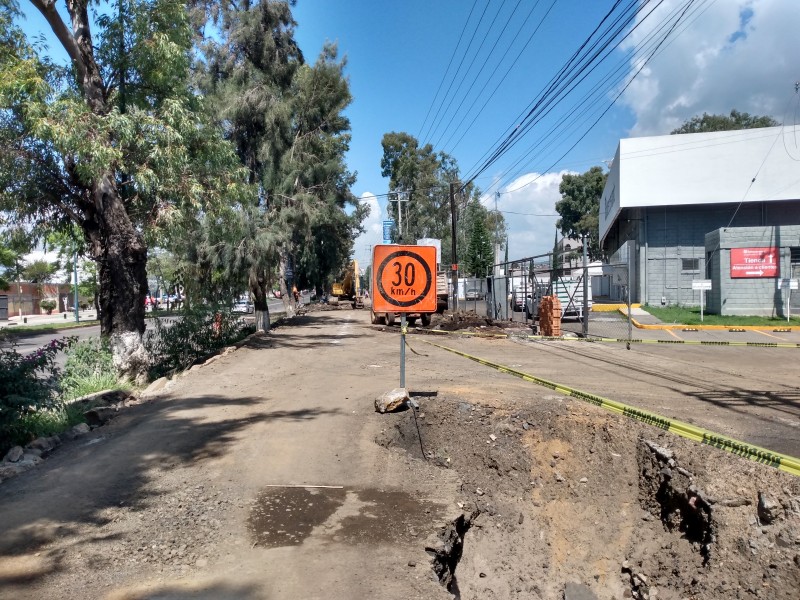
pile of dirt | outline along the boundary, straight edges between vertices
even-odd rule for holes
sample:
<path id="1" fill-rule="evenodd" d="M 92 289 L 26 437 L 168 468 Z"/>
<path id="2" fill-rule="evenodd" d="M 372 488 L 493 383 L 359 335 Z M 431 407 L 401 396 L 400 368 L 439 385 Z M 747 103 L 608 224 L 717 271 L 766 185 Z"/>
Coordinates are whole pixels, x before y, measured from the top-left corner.
<path id="1" fill-rule="evenodd" d="M 547 395 L 524 399 L 478 400 L 441 393 L 436 397 L 416 398 L 420 405 L 416 418 L 413 411 L 387 416 L 393 421 L 376 440 L 381 445 L 456 471 L 462 481 L 460 502 L 469 528 L 463 533 L 458 562 L 445 570 L 450 591 L 466 598 L 562 598 L 569 585 L 601 598 L 673 599 L 700 598 L 796 598 L 800 583 L 800 480 L 785 473 L 691 442 L 561 396 Z M 433 563 L 442 571 L 440 556 Z"/>
<path id="2" fill-rule="evenodd" d="M 523 323 L 509 321 L 497 320 L 478 314 L 473 311 L 457 312 L 454 317 L 451 313 L 444 315 L 436 315 L 432 320 L 430 328 L 442 331 L 464 331 L 476 333 L 502 333 L 504 334 L 518 332 L 530 333 L 530 326 Z"/>

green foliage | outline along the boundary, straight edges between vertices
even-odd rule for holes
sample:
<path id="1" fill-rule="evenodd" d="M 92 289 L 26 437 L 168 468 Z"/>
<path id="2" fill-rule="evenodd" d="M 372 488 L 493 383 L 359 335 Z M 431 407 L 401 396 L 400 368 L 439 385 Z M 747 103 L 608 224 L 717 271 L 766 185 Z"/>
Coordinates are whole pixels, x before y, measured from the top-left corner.
<path id="1" fill-rule="evenodd" d="M 734 109 L 729 115 L 721 115 L 704 113 L 700 116 L 693 117 L 671 132 L 671 134 L 679 134 L 723 131 L 780 126 L 780 123 L 771 117 L 751 115 L 745 112 L 740 112 Z"/>
<path id="2" fill-rule="evenodd" d="M 10 249 L 4 246 L 0 246 L 0 290 L 7 290 L 10 285 L 10 281 L 14 274 L 17 258 L 17 254 Z"/>
<path id="3" fill-rule="evenodd" d="M 41 309 L 49 313 L 56 308 L 57 304 L 56 300 L 50 299 L 43 299 L 40 303 Z"/>
<path id="4" fill-rule="evenodd" d="M 326 44 L 314 65 L 306 65 L 294 38 L 295 25 L 288 2 L 259 2 L 239 11 L 227 6 L 221 9 L 221 42 L 209 42 L 204 49 L 212 67 L 203 83 L 219 120 L 249 174 L 249 180 L 256 190 L 256 198 L 242 198 L 241 204 L 206 214 L 194 240 L 175 250 L 183 263 L 201 268 L 194 280 L 203 280 L 205 288 L 214 290 L 216 300 L 236 295 L 248 287 L 260 312 L 266 309 L 266 297 L 280 273 L 292 268 L 295 281 L 302 287 L 320 285 L 341 268 L 349 256 L 367 209 L 356 200 L 350 189 L 356 177 L 346 169 L 345 156 L 350 143 L 349 121 L 343 114 L 351 99 L 348 81 L 344 74 L 345 61 L 339 59 L 335 45 Z"/>
<path id="5" fill-rule="evenodd" d="M 458 180 L 458 168 L 455 159 L 445 153 L 435 152 L 430 143 L 420 147 L 417 138 L 405 132 L 388 132 L 382 137 L 381 175 L 390 178 L 389 191 L 398 194 L 389 198 L 400 202 L 390 201 L 387 208 L 390 216 L 399 224 L 398 204 L 402 204 L 403 216 L 403 232 L 396 231 L 397 242 L 413 243 L 418 238 L 442 239 L 442 262 L 451 263 L 451 217 L 449 193 L 449 183 Z"/>
<path id="6" fill-rule="evenodd" d="M 130 389 L 130 384 L 126 381 L 119 381 L 114 367 L 112 355 L 107 341 L 99 338 L 92 338 L 73 344 L 67 352 L 67 358 L 63 375 L 60 380 L 61 395 L 64 402 L 68 402 L 85 395 L 109 389 Z"/>
<path id="7" fill-rule="evenodd" d="M 62 432 L 79 423 L 85 422 L 84 411 L 87 407 L 59 403 L 52 407 L 36 410 L 21 416 L 15 428 L 17 436 L 10 444 L 22 444 L 39 437 L 48 437 Z"/>
<path id="8" fill-rule="evenodd" d="M 706 309 L 702 322 L 700 318 L 700 306 L 684 306 L 680 305 L 662 306 L 642 305 L 645 310 L 665 323 L 671 323 L 689 325 L 700 325 L 745 326 L 761 326 L 768 328 L 787 326 L 787 321 L 785 317 L 771 317 L 709 314 Z M 800 326 L 800 316 L 791 316 L 791 326 Z"/>
<path id="9" fill-rule="evenodd" d="M 23 270 L 23 277 L 29 282 L 38 284 L 51 282 L 58 268 L 58 266 L 45 260 L 36 260 L 29 263 Z"/>
<path id="10" fill-rule="evenodd" d="M 143 315 L 145 239 L 185 239 L 183 232 L 193 231 L 197 216 L 246 193 L 245 173 L 235 154 L 205 111 L 204 99 L 191 84 L 194 31 L 185 3 L 180 0 L 121 0 L 113 4 L 69 2 L 59 10 L 48 1 L 40 11 L 72 60 L 69 68 L 61 68 L 51 62 L 42 46 L 30 42 L 6 12 L 0 20 L 0 189 L 0 206 L 16 223 L 31 223 L 40 231 L 73 232 L 76 225 L 80 230 L 78 254 L 97 260 L 103 334 L 143 329 Z M 118 241 L 110 252 L 112 238 Z"/>
<path id="11" fill-rule="evenodd" d="M 53 340 L 47 345 L 27 355 L 20 354 L 13 345 L 8 348 L 0 348 L 0 449 L 9 447 L 15 443 L 27 441 L 28 432 L 24 425 L 24 418 L 38 411 L 57 407 L 56 384 L 58 373 L 54 360 L 57 352 L 67 347 L 70 341 L 64 338 L 60 340 Z"/>
<path id="12" fill-rule="evenodd" d="M 216 310 L 206 305 L 185 310 L 179 319 L 172 320 L 160 319 L 154 320 L 155 328 L 145 336 L 145 345 L 151 358 L 150 376 L 156 378 L 173 371 L 188 368 L 197 360 L 210 354 L 217 350 L 239 341 L 254 331 L 253 327 L 231 313 L 229 308 Z"/>
<path id="13" fill-rule="evenodd" d="M 489 223 L 493 222 L 492 218 L 493 214 L 486 210 L 476 198 L 468 203 L 465 219 L 467 223 L 467 246 L 464 261 L 465 272 L 475 277 L 483 277 L 489 274 L 494 263 L 494 251 L 491 234 L 489 232 Z"/>
<path id="14" fill-rule="evenodd" d="M 590 241 L 587 249 L 590 261 L 600 259 L 602 254 L 599 244 L 599 205 L 607 177 L 600 166 L 596 166 L 582 174 L 576 175 L 570 174 L 564 175 L 559 187 L 562 199 L 556 203 L 555 208 L 561 217 L 555 224 L 564 236 L 581 240 L 586 235 Z"/>

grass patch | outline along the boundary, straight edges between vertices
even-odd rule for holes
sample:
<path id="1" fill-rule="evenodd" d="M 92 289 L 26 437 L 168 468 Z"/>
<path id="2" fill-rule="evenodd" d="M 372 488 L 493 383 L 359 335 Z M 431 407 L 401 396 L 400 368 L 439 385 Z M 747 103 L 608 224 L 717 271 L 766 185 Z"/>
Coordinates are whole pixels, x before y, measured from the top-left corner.
<path id="1" fill-rule="evenodd" d="M 642 308 L 665 323 L 692 325 L 746 326 L 755 326 L 767 328 L 794 326 L 800 328 L 800 317 L 792 317 L 788 325 L 786 318 L 776 317 L 742 316 L 719 315 L 704 313 L 704 320 L 700 321 L 700 307 L 674 306 L 660 307 L 642 304 Z"/>
<path id="2" fill-rule="evenodd" d="M 80 423 L 85 422 L 83 413 L 87 408 L 77 405 L 63 404 L 52 408 L 38 410 L 25 415 L 19 420 L 17 428 L 20 436 L 13 442 L 22 445 L 33 439 L 40 437 L 47 437 L 61 433 Z"/>
<path id="3" fill-rule="evenodd" d="M 116 390 L 129 390 L 133 387 L 128 381 L 118 381 L 116 374 L 111 353 L 106 340 L 95 338 L 91 338 L 74 344 L 67 352 L 67 359 L 63 375 L 60 380 L 61 396 L 62 401 L 68 403 L 77 398 L 85 395 L 109 389 Z"/>
<path id="4" fill-rule="evenodd" d="M 82 321 L 78 323 L 67 321 L 63 323 L 51 323 L 35 325 L 18 325 L 8 326 L 0 330 L 0 336 L 15 337 L 21 337 L 45 333 L 54 333 L 59 331 L 99 325 L 99 320 L 91 320 L 89 321 Z"/>

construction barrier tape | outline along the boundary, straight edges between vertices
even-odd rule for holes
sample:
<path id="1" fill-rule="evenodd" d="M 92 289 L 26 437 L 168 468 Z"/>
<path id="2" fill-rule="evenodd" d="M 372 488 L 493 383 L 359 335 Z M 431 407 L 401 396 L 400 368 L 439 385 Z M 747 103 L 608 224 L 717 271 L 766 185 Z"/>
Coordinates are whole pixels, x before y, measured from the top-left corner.
<path id="1" fill-rule="evenodd" d="M 478 363 L 567 395 L 624 416 L 629 417 L 702 444 L 709 445 L 792 474 L 800 477 L 800 459 L 781 454 L 721 435 L 690 424 L 664 417 L 654 413 L 560 384 L 502 365 L 423 339 L 425 343 L 453 353 Z"/>
<path id="2" fill-rule="evenodd" d="M 466 336 L 469 337 L 515 339 L 525 339 L 545 341 L 552 341 L 614 343 L 684 345 L 731 346 L 773 348 L 788 348 L 795 349 L 800 348 L 800 343 L 789 343 L 732 341 L 686 340 L 670 339 L 666 340 L 654 339 L 637 339 L 593 337 L 589 338 L 573 337 L 554 337 L 520 334 L 510 334 L 454 331 L 436 330 L 428 330 L 423 333 L 427 333 Z M 422 333 L 419 329 L 416 333 Z"/>

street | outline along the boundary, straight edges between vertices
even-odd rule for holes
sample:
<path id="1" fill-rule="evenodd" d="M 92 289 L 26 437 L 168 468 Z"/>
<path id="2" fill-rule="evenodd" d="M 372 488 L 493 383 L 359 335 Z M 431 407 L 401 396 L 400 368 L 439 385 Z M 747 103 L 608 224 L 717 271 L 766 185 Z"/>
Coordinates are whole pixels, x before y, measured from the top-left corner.
<path id="1" fill-rule="evenodd" d="M 792 548 L 769 542 L 791 528 L 791 521 L 776 520 L 770 528 L 749 526 L 760 492 L 787 503 L 800 493 L 798 478 L 569 398 L 431 346 L 426 339 L 544 377 L 655 410 L 782 451 L 799 454 L 800 382 L 792 349 L 655 347 L 628 351 L 621 345 L 520 342 L 516 340 L 410 335 L 406 385 L 421 409 L 380 416 L 373 409 L 374 398 L 399 385 L 399 327 L 369 326 L 369 311 L 340 308 L 303 314 L 266 335 L 253 337 L 243 348 L 177 378 L 145 402 L 122 410 L 111 423 L 60 447 L 37 468 L 0 483 L 0 596 L 27 599 L 44 597 L 126 599 L 239 598 L 400 599 L 493 598 L 563 598 L 566 585 L 579 581 L 599 598 L 622 597 L 632 584 L 620 565 L 630 560 L 665 598 L 679 598 L 691 580 L 695 597 L 722 598 L 731 580 L 743 589 L 760 589 L 764 572 L 771 572 L 770 598 L 794 599 L 799 581 Z M 660 517 L 671 512 L 649 485 L 661 468 L 645 441 L 673 456 L 675 484 L 690 472 L 693 486 L 731 503 L 712 512 L 714 561 L 708 565 L 685 532 L 665 526 Z M 759 551 L 744 556 L 738 548 L 750 539 Z"/>

